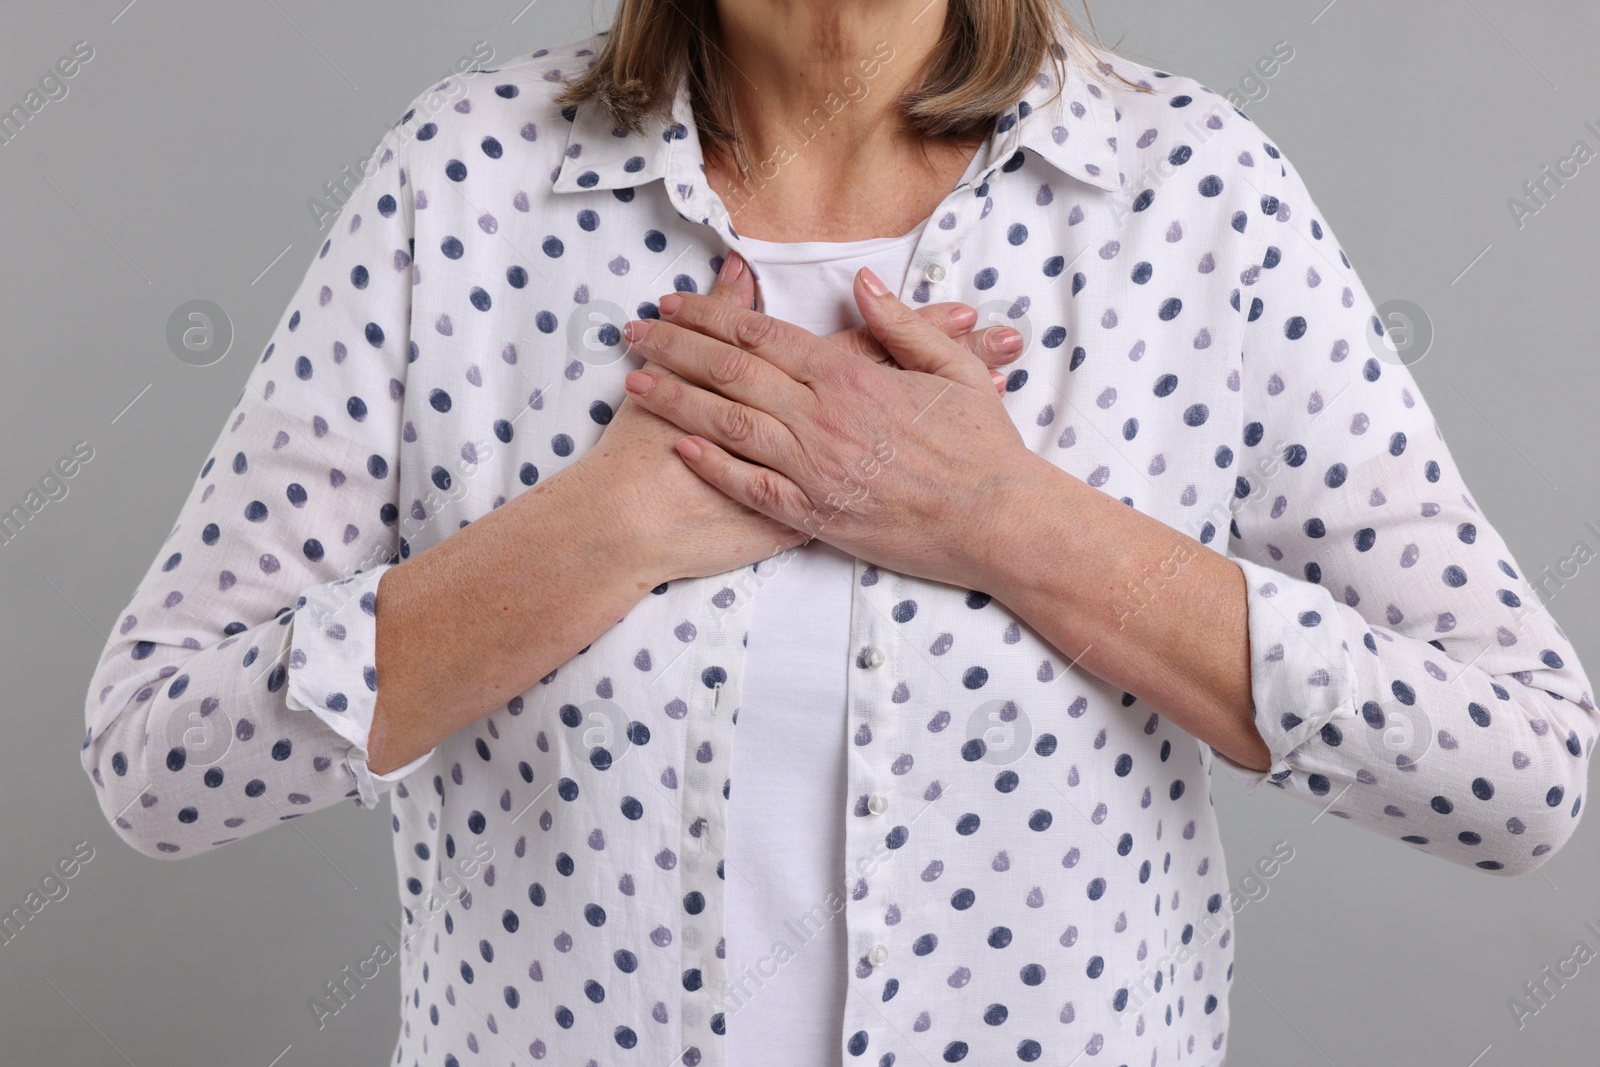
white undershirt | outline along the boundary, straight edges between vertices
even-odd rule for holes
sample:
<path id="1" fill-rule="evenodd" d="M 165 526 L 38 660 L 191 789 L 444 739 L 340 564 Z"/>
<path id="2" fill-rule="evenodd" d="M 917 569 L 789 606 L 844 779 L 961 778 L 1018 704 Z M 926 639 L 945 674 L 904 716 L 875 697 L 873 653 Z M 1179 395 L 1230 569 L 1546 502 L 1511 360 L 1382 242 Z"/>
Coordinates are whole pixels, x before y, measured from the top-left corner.
<path id="1" fill-rule="evenodd" d="M 826 909 L 831 894 L 841 902 L 845 891 L 845 825 L 851 801 L 845 794 L 846 692 L 853 557 L 817 539 L 792 554 L 762 562 L 754 595 L 732 765 L 725 875 L 727 886 L 726 953 L 730 992 L 726 1006 L 729 1067 L 838 1067 L 848 965 L 844 914 Z M 862 323 L 852 295 L 854 274 L 865 265 L 894 292 L 901 290 L 922 226 L 903 236 L 848 242 L 771 243 L 744 238 L 746 258 L 755 267 L 765 312 L 823 336 Z M 818 931 L 815 923 L 789 925 L 821 904 L 831 919 Z M 773 951 L 780 940 L 794 953 Z"/>

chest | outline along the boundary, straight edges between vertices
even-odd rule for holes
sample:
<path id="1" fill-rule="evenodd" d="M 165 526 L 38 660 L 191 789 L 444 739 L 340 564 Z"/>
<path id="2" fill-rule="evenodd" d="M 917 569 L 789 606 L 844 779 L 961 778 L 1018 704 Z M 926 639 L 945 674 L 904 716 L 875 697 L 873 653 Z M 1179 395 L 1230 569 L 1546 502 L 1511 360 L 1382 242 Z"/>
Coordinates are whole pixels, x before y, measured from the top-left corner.
<path id="1" fill-rule="evenodd" d="M 957 300 L 978 308 L 980 325 L 1010 324 L 1025 336 L 1024 355 L 1008 367 L 1005 405 L 1031 450 L 1101 490 L 1204 541 L 1225 534 L 1240 427 L 1237 290 L 1245 264 L 1223 212 L 1199 220 L 1165 216 L 1160 203 L 1135 212 L 1114 196 L 1029 163 L 1009 173 L 997 168 L 943 199 L 929 216 L 899 295 L 912 307 Z M 441 202 L 418 214 L 412 331 L 415 353 L 404 388 L 408 414 L 401 464 L 402 491 L 411 496 L 414 552 L 573 462 L 598 440 L 624 395 L 623 376 L 642 362 L 621 337 L 625 321 L 656 315 L 655 301 L 671 290 L 707 291 L 726 250 L 740 241 L 719 198 L 707 186 L 668 180 L 633 189 L 545 195 L 536 203 L 515 192 L 507 212 Z"/>

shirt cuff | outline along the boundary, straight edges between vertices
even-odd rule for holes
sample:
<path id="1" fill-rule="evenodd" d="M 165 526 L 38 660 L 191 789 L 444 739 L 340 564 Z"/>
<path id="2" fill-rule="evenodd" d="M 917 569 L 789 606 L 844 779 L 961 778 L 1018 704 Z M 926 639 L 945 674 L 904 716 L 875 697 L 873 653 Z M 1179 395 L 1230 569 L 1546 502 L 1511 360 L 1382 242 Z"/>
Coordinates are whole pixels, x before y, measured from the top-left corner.
<path id="1" fill-rule="evenodd" d="M 357 784 L 358 802 L 365 807 L 374 807 L 380 794 L 424 764 L 433 755 L 432 751 L 387 774 L 375 774 L 367 765 L 369 739 L 377 691 L 375 661 L 377 588 L 389 564 L 384 565 L 305 591 L 292 623 L 287 703 L 291 709 L 311 712 L 349 743 L 345 762 Z"/>
<path id="2" fill-rule="evenodd" d="M 1212 750 L 1225 771 L 1252 792 L 1268 781 L 1279 783 L 1294 773 L 1288 758 L 1338 716 L 1354 714 L 1354 666 L 1344 639 L 1340 607 L 1328 590 L 1313 582 L 1298 580 L 1249 560 L 1230 557 L 1242 570 L 1246 579 L 1252 701 L 1255 711 L 1255 724 L 1269 750 L 1272 765 L 1265 771 L 1251 770 Z"/>

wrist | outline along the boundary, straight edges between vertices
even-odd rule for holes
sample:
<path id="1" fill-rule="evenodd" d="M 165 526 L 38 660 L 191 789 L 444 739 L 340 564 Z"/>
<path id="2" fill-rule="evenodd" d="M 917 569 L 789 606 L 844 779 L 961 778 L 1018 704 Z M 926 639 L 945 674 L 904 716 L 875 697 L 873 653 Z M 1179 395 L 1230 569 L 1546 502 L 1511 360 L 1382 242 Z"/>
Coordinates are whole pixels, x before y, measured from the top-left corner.
<path id="1" fill-rule="evenodd" d="M 565 473 L 577 513 L 583 516 L 583 536 L 591 538 L 594 555 L 604 561 L 607 570 L 620 577 L 631 588 L 644 592 L 678 576 L 669 538 L 661 536 L 662 525 L 654 516 L 649 502 L 652 488 L 629 476 L 623 463 L 588 463 L 582 459 Z"/>
<path id="2" fill-rule="evenodd" d="M 962 563 L 966 587 L 982 591 L 1009 605 L 1042 580 L 1041 550 L 1053 545 L 1056 553 L 1064 542 L 1064 515 L 1078 490 L 1088 488 L 1072 476 L 1030 451 L 1021 450 L 1007 476 L 998 483 L 985 505 L 976 528 L 969 527 L 962 536 Z"/>

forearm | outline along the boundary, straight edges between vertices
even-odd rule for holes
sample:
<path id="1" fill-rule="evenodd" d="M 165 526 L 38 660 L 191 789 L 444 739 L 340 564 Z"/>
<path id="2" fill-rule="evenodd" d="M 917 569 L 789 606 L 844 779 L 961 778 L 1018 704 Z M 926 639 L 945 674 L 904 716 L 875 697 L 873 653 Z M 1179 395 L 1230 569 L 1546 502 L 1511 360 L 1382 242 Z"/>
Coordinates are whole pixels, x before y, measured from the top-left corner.
<path id="1" fill-rule="evenodd" d="M 595 489 L 581 464 L 559 474 L 472 523 L 431 548 L 386 572 L 379 585 L 376 644 L 378 689 L 368 747 L 368 768 L 381 775 L 411 762 L 466 725 L 528 689 L 614 625 L 656 584 L 646 546 L 615 500 Z"/>
<path id="2" fill-rule="evenodd" d="M 1192 538 L 1087 485 L 1036 456 L 1023 475 L 1008 486 L 992 516 L 978 571 L 988 579 L 985 588 L 1079 668 L 1133 694 L 1171 721 L 1242 766 L 1264 771 L 1269 765 L 1268 750 L 1253 722 L 1246 587 L 1238 565 Z"/>

